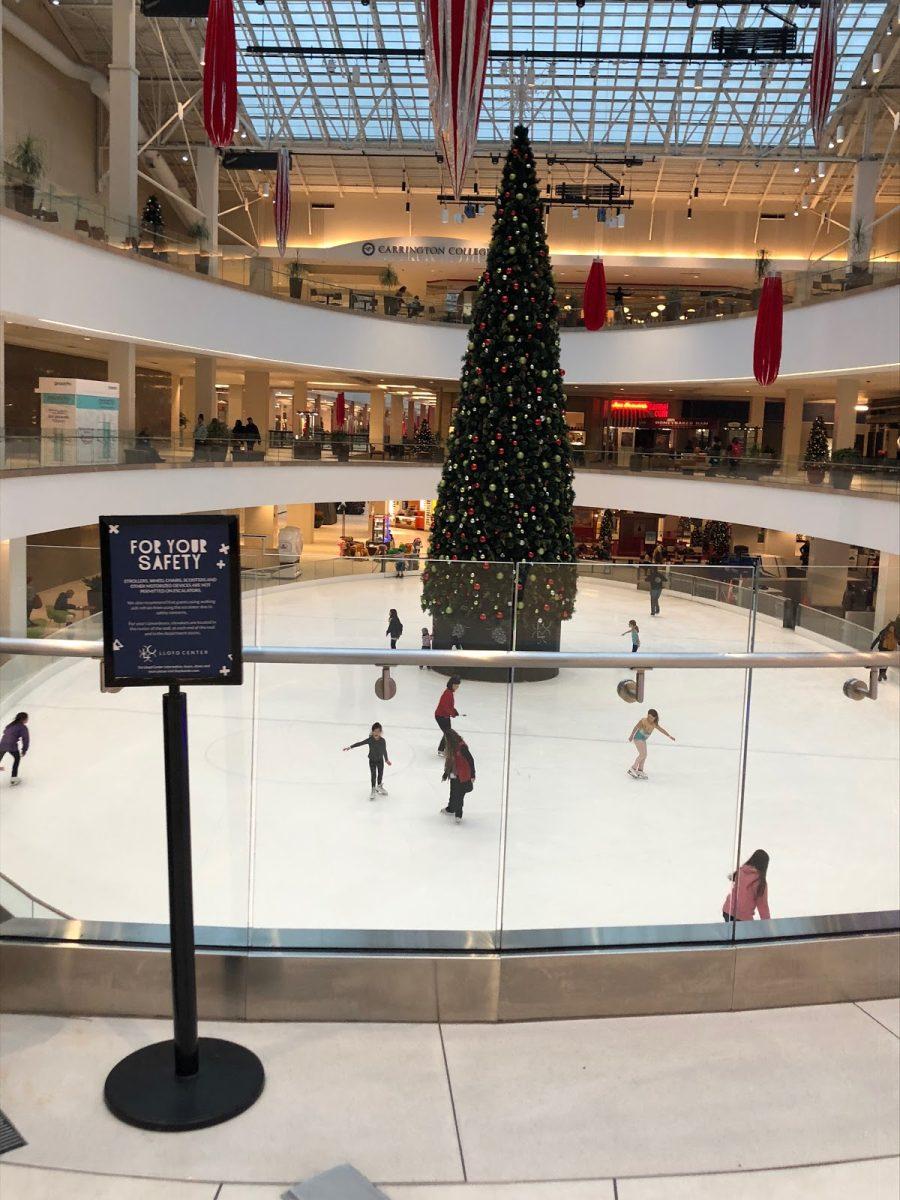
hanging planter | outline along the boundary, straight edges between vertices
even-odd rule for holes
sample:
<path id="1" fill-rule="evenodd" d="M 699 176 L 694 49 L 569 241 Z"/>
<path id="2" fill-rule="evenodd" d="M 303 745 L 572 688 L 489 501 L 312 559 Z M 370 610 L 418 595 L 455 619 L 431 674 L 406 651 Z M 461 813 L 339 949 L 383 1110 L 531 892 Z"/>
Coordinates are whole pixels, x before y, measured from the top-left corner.
<path id="1" fill-rule="evenodd" d="M 212 146 L 222 148 L 231 145 L 237 116 L 237 63 L 233 0 L 210 0 L 206 31 L 203 82 L 203 100 L 204 124 Z"/>
<path id="2" fill-rule="evenodd" d="M 754 344 L 753 365 L 754 375 L 758 383 L 764 386 L 772 384 L 778 376 L 781 361 L 782 343 L 783 305 L 782 283 L 780 275 L 768 275 L 763 280 L 762 291 L 757 315 Z"/>
<path id="3" fill-rule="evenodd" d="M 285 147 L 279 151 L 273 207 L 276 242 L 280 258 L 284 257 L 288 238 L 291 216 L 290 167 L 290 153 Z"/>
<path id="4" fill-rule="evenodd" d="M 583 307 L 585 328 L 590 331 L 597 331 L 605 325 L 607 310 L 607 292 L 604 266 L 602 260 L 595 258 L 591 265 L 584 291 Z"/>
<path id="5" fill-rule="evenodd" d="M 436 141 L 447 165 L 453 197 L 460 198 L 466 170 L 474 148 L 484 86 L 493 0 L 429 0 L 424 4 L 425 30 L 424 40 L 431 112 Z"/>
<path id="6" fill-rule="evenodd" d="M 813 50 L 809 82 L 810 123 L 816 147 L 821 144 L 831 104 L 835 79 L 838 8 L 838 0 L 821 0 L 819 24 Z"/>

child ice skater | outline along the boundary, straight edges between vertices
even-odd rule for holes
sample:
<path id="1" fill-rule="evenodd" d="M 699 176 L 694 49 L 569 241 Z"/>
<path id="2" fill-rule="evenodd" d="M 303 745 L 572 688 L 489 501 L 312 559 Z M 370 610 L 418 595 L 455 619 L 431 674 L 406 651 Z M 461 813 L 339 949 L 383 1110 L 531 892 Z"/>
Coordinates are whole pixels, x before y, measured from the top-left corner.
<path id="1" fill-rule="evenodd" d="M 0 740 L 0 761 L 8 752 L 12 759 L 12 765 L 11 786 L 17 786 L 20 782 L 18 776 L 20 761 L 27 754 L 30 743 L 30 737 L 28 729 L 28 713 L 23 711 L 17 713 L 13 720 L 3 730 Z M 0 764 L 0 771 L 6 769 Z"/>
<path id="2" fill-rule="evenodd" d="M 637 653 L 640 645 L 639 628 L 635 620 L 631 619 L 628 623 L 628 628 L 620 636 L 626 636 L 630 634 L 632 643 L 632 653 Z"/>
<path id="3" fill-rule="evenodd" d="M 369 799 L 374 800 L 378 794 L 384 796 L 388 794 L 382 783 L 385 763 L 392 765 L 388 756 L 386 741 L 383 736 L 381 723 L 376 722 L 372 725 L 369 737 L 343 748 L 344 752 L 364 745 L 368 747 L 368 757 L 371 781 L 371 789 Z"/>
<path id="4" fill-rule="evenodd" d="M 648 778 L 643 769 L 647 754 L 647 741 L 656 729 L 674 742 L 675 738 L 660 725 L 658 711 L 651 707 L 645 717 L 641 718 L 635 725 L 629 736 L 629 741 L 634 743 L 637 752 L 637 756 L 628 773 L 633 779 L 644 779 Z"/>
<path id="5" fill-rule="evenodd" d="M 427 627 L 421 627 L 421 650 L 431 650 L 433 642 L 432 634 Z M 425 666 L 420 664 L 419 669 L 421 670 L 425 669 Z"/>

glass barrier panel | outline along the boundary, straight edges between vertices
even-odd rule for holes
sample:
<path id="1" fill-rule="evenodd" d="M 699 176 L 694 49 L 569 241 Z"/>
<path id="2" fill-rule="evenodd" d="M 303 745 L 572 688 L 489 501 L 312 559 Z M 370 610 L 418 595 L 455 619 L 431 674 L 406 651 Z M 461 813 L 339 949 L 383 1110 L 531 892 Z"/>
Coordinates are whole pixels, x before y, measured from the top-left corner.
<path id="1" fill-rule="evenodd" d="M 466 672 L 454 695 L 446 696 L 450 668 L 393 667 L 387 685 L 378 666 L 275 665 L 258 669 L 254 801 L 256 816 L 253 904 L 254 937 L 260 945 L 381 948 L 488 948 L 495 944 L 508 693 L 507 673 Z M 508 647 L 514 573 L 504 564 L 412 562 L 398 573 L 397 563 L 340 558 L 303 563 L 303 575 L 261 593 L 257 636 L 263 644 L 317 646 L 422 648 L 422 629 L 435 633 L 435 645 L 448 649 L 455 639 L 472 649 L 477 636 L 500 649 Z M 462 795 L 463 820 L 445 812 L 451 797 L 445 755 L 437 752 L 445 731 L 433 714 L 443 702 L 449 725 L 468 743 L 477 768 L 474 789 Z M 379 722 L 388 759 L 378 771 L 381 746 L 363 744 Z M 503 618 L 490 626 L 479 618 L 488 601 Z M 441 613 L 434 618 L 422 608 L 423 599 Z"/>
<path id="2" fill-rule="evenodd" d="M 885 917 L 900 908 L 900 866 L 898 862 L 900 775 L 900 696 L 896 669 L 886 671 L 875 700 L 848 698 L 843 686 L 855 676 L 868 686 L 868 671 L 844 669 L 753 671 L 744 808 L 738 862 L 744 865 L 760 849 L 769 856 L 767 905 L 772 921 L 759 920 L 767 909 L 747 907 L 735 929 L 741 941 L 800 930 L 799 919 L 809 932 L 834 932 L 883 928 Z M 897 583 L 886 576 L 884 587 L 890 594 L 878 595 L 877 571 L 860 563 L 840 567 L 812 564 L 785 603 L 785 620 L 759 611 L 756 634 L 757 650 L 817 653 L 867 650 L 900 611 Z"/>
<path id="3" fill-rule="evenodd" d="M 0 870 L 10 885 L 35 898 L 33 917 L 47 919 L 33 931 L 36 936 L 165 942 L 169 936 L 161 688 L 127 688 L 115 693 L 101 691 L 100 661 L 86 658 L 12 656 L 0 665 L 3 725 L 25 711 L 30 745 L 18 764 L 16 791 L 12 789 L 13 756 L 4 755 L 0 786 L 5 795 Z M 187 687 L 194 864 L 194 901 L 198 943 L 246 946 L 249 899 L 254 666 L 245 665 L 244 687 Z M 97 547 L 28 545 L 29 636 L 58 640 L 102 638 Z M 244 635 L 255 628 L 257 596 L 253 589 L 242 596 Z M 60 925 L 56 910 L 86 925 Z"/>
<path id="4" fill-rule="evenodd" d="M 633 669 L 560 669 L 547 678 L 539 672 L 516 670 L 512 697 L 508 802 L 504 863 L 502 945 L 506 948 L 726 941 L 730 936 L 721 919 L 721 892 L 734 855 L 741 772 L 745 677 L 740 671 L 665 669 L 647 671 L 639 701 L 637 671 L 644 656 L 655 653 L 746 652 L 750 641 L 753 615 L 753 568 L 675 568 L 579 563 L 574 609 L 543 637 L 549 648 L 626 654 Z M 560 564 L 525 567 L 521 604 L 527 619 L 539 620 L 566 582 Z"/>

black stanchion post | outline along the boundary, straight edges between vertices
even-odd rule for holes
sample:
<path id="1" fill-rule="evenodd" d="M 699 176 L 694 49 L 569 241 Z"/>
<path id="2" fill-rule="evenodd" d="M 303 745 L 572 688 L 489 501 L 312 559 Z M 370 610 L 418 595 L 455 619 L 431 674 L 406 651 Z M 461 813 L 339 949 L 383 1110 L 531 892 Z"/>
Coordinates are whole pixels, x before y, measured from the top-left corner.
<path id="1" fill-rule="evenodd" d="M 196 1075 L 199 1065 L 192 879 L 192 864 L 186 697 L 177 685 L 171 685 L 162 700 L 163 712 L 171 962 L 173 1007 L 175 1069 L 178 1076 Z"/>

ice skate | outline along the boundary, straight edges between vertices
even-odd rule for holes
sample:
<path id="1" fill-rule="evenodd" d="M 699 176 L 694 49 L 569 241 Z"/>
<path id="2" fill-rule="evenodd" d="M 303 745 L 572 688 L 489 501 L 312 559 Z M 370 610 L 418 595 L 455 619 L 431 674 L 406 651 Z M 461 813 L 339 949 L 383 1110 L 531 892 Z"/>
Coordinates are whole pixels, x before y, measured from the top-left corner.
<path id="1" fill-rule="evenodd" d="M 463 819 L 461 815 L 456 815 L 455 819 L 457 824 L 461 822 L 462 820 Z"/>
<path id="2" fill-rule="evenodd" d="M 369 800 L 372 801 L 376 799 L 376 788 L 372 786 L 369 796 Z"/>
<path id="3" fill-rule="evenodd" d="M 445 807 L 440 810 L 443 814 L 448 815 L 454 815 L 452 811 L 449 807 Z"/>
<path id="4" fill-rule="evenodd" d="M 375 789 L 378 794 L 384 796 L 388 794 L 385 788 L 380 784 Z"/>
<path id="5" fill-rule="evenodd" d="M 643 771 L 638 771 L 636 774 L 636 778 L 643 780 L 648 780 L 648 775 Z"/>
<path id="6" fill-rule="evenodd" d="M 635 779 L 639 778 L 637 771 L 633 768 L 629 768 L 627 774 L 631 777 Z"/>
<path id="7" fill-rule="evenodd" d="M 20 784 L 21 780 L 17 778 L 12 778 L 10 781 L 10 785 L 13 786 L 17 786 Z"/>

